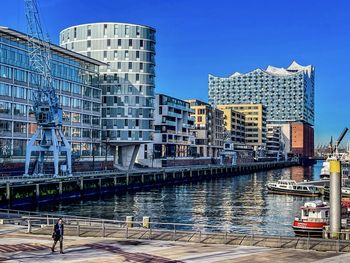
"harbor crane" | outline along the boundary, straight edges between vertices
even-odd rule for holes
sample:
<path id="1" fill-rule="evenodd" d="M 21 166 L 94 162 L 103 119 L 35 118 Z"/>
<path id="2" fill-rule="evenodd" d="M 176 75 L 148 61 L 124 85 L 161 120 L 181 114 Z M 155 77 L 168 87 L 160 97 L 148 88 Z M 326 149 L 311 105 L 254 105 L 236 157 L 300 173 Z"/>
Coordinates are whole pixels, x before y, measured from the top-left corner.
<path id="1" fill-rule="evenodd" d="M 53 176 L 58 176 L 61 174 L 71 175 L 72 171 L 71 164 L 71 148 L 70 144 L 62 132 L 62 109 L 59 103 L 59 100 L 52 82 L 51 69 L 51 53 L 50 44 L 48 40 L 44 35 L 41 23 L 37 1 L 35 0 L 24 0 L 28 35 L 28 53 L 30 66 L 32 70 L 31 81 L 33 84 L 33 103 L 31 112 L 35 115 L 37 127 L 34 134 L 27 144 L 25 164 L 25 171 L 24 176 L 42 176 L 44 173 L 44 165 L 48 158 L 52 158 L 54 166 Z M 32 153 L 36 153 L 36 158 L 32 172 L 29 172 Z M 61 155 L 65 155 L 65 163 L 59 167 L 59 160 Z"/>
<path id="2" fill-rule="evenodd" d="M 349 129 L 346 126 L 344 129 L 337 140 L 336 141 L 334 147 L 333 146 L 331 141 L 332 153 L 336 153 L 336 156 L 339 156 L 338 149 L 340 144 L 347 133 Z"/>

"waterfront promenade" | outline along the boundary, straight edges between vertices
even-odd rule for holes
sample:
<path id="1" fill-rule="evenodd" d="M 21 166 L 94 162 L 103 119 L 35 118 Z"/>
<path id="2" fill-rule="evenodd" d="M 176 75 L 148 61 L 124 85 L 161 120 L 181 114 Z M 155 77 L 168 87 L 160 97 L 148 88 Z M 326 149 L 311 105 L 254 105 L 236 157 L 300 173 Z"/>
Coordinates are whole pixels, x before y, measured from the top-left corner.
<path id="1" fill-rule="evenodd" d="M 251 246 L 235 246 L 219 244 L 208 244 L 181 242 L 146 240 L 135 240 L 114 238 L 88 237 L 81 237 L 65 236 L 65 254 L 62 255 L 57 252 L 51 253 L 50 247 L 53 243 L 49 235 L 35 235 L 26 233 L 27 228 L 22 226 L 10 225 L 0 225 L 0 261 L 9 262 L 109 262 L 117 263 L 118 262 L 178 263 L 184 262 L 193 263 L 203 263 L 256 262 L 315 262 L 319 263 L 332 262 L 350 262 L 350 254 L 341 254 L 333 252 L 322 252 L 293 249 L 267 248 Z"/>

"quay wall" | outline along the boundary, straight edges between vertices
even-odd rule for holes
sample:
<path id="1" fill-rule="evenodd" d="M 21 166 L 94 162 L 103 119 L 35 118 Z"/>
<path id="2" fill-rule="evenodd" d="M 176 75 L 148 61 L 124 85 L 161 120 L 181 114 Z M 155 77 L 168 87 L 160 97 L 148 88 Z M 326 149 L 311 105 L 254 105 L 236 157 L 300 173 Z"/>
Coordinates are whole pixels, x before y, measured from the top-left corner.
<path id="1" fill-rule="evenodd" d="M 72 177 L 40 178 L 26 178 L 20 177 L 14 178 L 10 177 L 0 179 L 0 207 L 11 207 L 21 205 L 29 205 L 44 202 L 58 201 L 68 199 L 77 199 L 104 194 L 119 193 L 124 191 L 151 188 L 168 184 L 178 184 L 196 181 L 200 181 L 222 177 L 226 177 L 235 176 L 267 170 L 282 168 L 297 165 L 295 162 L 266 162 L 262 163 L 256 162 L 257 163 L 243 164 L 235 166 L 219 166 L 183 167 L 137 171 L 122 172 L 118 171 L 99 171 L 91 173 L 75 173 Z"/>

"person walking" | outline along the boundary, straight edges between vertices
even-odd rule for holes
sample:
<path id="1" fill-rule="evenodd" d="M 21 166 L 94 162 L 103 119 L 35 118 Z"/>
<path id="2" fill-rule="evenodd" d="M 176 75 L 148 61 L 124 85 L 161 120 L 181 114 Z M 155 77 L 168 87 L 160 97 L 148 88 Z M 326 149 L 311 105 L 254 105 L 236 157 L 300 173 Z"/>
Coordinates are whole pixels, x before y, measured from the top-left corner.
<path id="1" fill-rule="evenodd" d="M 64 227 L 62 218 L 59 218 L 57 221 L 57 222 L 54 227 L 52 237 L 54 241 L 54 242 L 51 249 L 53 253 L 54 251 L 55 253 L 55 247 L 58 241 L 60 242 L 60 253 L 63 254 L 64 254 L 63 249 L 63 245 Z"/>

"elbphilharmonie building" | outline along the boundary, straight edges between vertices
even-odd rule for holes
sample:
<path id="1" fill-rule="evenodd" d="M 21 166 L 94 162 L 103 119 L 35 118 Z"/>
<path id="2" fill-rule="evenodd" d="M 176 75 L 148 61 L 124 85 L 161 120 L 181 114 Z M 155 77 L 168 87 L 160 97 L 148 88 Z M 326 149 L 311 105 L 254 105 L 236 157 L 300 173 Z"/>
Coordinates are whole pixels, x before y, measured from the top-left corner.
<path id="1" fill-rule="evenodd" d="M 286 68 L 280 68 L 269 66 L 264 70 L 259 68 L 247 73 L 242 73 L 236 72 L 227 77 L 220 77 L 209 74 L 208 85 L 208 93 L 209 101 L 212 105 L 235 104 L 262 104 L 266 106 L 266 118 L 268 124 L 273 125 L 286 126 L 283 128 L 285 136 L 290 142 L 290 151 L 305 156 L 309 156 L 313 154 L 313 135 L 314 115 L 314 68 L 312 65 L 302 66 L 294 61 Z M 293 147 L 292 135 L 295 132 L 290 129 L 292 123 L 297 123 L 302 125 L 302 132 L 300 136 L 297 136 Z M 311 148 L 305 146 L 311 144 Z"/>

